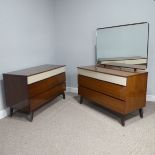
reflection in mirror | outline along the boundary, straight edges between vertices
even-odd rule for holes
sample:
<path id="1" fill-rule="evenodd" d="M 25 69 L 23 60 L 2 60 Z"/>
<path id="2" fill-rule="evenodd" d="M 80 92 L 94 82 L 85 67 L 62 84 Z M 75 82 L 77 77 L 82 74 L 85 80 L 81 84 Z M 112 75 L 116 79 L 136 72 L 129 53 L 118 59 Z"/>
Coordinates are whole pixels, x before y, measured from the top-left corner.
<path id="1" fill-rule="evenodd" d="M 111 64 L 115 65 L 116 62 L 118 64 L 115 66 L 128 66 L 132 68 L 146 69 L 147 65 L 148 53 L 148 49 L 149 29 L 149 25 L 146 21 L 142 23 L 138 23 L 123 25 L 108 27 L 102 28 L 98 28 L 97 31 L 96 48 L 96 52 L 97 64 L 107 64 L 105 65 Z"/>

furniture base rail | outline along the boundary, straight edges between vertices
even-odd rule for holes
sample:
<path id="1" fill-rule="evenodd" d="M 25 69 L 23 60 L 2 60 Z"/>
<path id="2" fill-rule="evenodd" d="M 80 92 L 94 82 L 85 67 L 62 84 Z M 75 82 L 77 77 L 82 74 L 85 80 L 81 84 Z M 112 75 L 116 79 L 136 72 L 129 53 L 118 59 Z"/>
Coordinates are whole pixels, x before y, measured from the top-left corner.
<path id="1" fill-rule="evenodd" d="M 107 110 L 111 112 L 116 116 L 120 118 L 120 122 L 123 127 L 125 126 L 125 122 L 127 114 L 125 115 L 119 114 L 111 110 L 107 109 Z M 139 110 L 139 114 L 140 118 L 143 118 L 143 108 L 140 108 Z M 83 102 L 84 97 L 80 95 L 80 102 L 78 103 L 82 104 Z M 104 109 L 106 109 L 105 107 Z"/>
<path id="2" fill-rule="evenodd" d="M 32 111 L 28 110 L 26 109 L 28 108 L 23 109 L 19 109 L 19 110 L 13 107 L 10 107 L 10 117 L 13 117 L 13 115 L 15 111 L 18 112 L 27 114 L 27 118 L 31 123 L 33 121 L 34 113 L 38 108 L 41 108 L 39 107 L 36 109 Z M 65 92 L 62 93 L 63 99 L 65 99 Z M 47 102 L 47 103 L 48 104 L 50 101 Z M 57 94 L 56 98 L 58 96 Z M 44 106 L 44 105 L 45 104 L 41 105 Z M 60 95 L 61 95 L 61 94 L 60 93 Z M 51 101 L 52 101 L 52 100 L 51 99 Z"/>

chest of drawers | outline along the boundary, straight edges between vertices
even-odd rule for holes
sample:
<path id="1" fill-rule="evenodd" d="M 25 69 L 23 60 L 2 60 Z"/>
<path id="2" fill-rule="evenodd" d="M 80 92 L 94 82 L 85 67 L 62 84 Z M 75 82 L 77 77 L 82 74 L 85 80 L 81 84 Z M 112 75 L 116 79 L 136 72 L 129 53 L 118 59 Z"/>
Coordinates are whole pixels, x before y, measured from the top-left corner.
<path id="1" fill-rule="evenodd" d="M 89 66 L 85 67 L 79 67 L 78 70 L 78 93 L 81 97 L 81 101 L 82 103 L 83 97 L 87 99 L 91 100 L 121 115 L 121 122 L 124 127 L 125 123 L 125 119 L 124 118 L 127 114 L 136 110 L 139 110 L 141 118 L 142 116 L 143 118 L 143 109 L 141 109 L 145 106 L 146 102 L 146 97 L 147 79 L 147 75 L 148 73 L 144 71 L 131 72 L 109 69 L 93 66 Z"/>
<path id="2" fill-rule="evenodd" d="M 30 119 L 32 122 L 33 118 L 33 114 L 35 110 L 36 110 L 59 95 L 63 94 L 63 98 L 65 98 L 65 94 L 64 92 L 66 88 L 65 66 L 51 65 L 41 65 L 43 66 L 39 66 L 26 69 L 3 74 L 4 85 L 5 91 L 6 103 L 10 108 L 10 114 L 12 117 L 14 109 L 19 110 L 21 110 L 25 112 L 30 113 Z"/>

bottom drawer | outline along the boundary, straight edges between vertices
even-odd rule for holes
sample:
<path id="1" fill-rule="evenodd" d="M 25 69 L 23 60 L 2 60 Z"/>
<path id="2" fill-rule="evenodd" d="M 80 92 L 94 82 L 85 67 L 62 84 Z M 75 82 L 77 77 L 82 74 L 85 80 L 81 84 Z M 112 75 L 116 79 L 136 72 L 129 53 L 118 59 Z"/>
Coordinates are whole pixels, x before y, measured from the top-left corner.
<path id="1" fill-rule="evenodd" d="M 51 89 L 47 91 L 43 92 L 43 93 L 31 98 L 30 97 L 29 103 L 30 101 L 30 111 L 34 111 L 35 110 L 46 103 L 47 102 L 53 99 L 57 96 L 65 91 L 65 83 L 58 85 Z"/>
<path id="2" fill-rule="evenodd" d="M 78 94 L 99 104 L 113 111 L 123 114 L 125 114 L 125 102 L 121 100 L 117 99 L 111 97 L 95 91 L 79 86 L 78 90 Z"/>

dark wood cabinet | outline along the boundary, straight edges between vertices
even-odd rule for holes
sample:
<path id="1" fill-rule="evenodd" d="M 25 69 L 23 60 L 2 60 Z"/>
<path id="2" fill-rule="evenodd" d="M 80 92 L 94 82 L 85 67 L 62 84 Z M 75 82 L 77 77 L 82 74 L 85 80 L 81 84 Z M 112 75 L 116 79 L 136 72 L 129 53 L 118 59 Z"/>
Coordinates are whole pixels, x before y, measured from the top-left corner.
<path id="1" fill-rule="evenodd" d="M 145 106 L 146 102 L 147 77 L 148 73 L 144 71 L 129 72 L 125 71 L 111 69 L 103 68 L 95 66 L 89 66 L 85 67 L 79 67 L 78 70 L 78 93 L 81 97 L 81 103 L 83 99 L 83 97 L 87 99 L 91 100 L 115 112 L 119 113 L 122 117 L 121 116 L 121 121 L 122 125 L 125 125 L 124 117 L 129 113 L 135 111 L 135 110 L 139 110 L 140 116 L 143 117 L 143 109 L 141 109 Z"/>
<path id="2" fill-rule="evenodd" d="M 30 120 L 32 121 L 33 119 L 33 114 L 35 110 L 42 106 L 46 103 L 50 101 L 59 95 L 63 95 L 63 98 L 65 98 L 65 94 L 64 92 L 66 89 L 66 87 L 65 66 L 51 65 L 41 65 L 43 66 L 39 66 L 26 69 L 3 74 L 4 85 L 5 91 L 6 103 L 10 108 L 10 114 L 12 117 L 14 109 L 23 111 L 31 114 Z"/>

